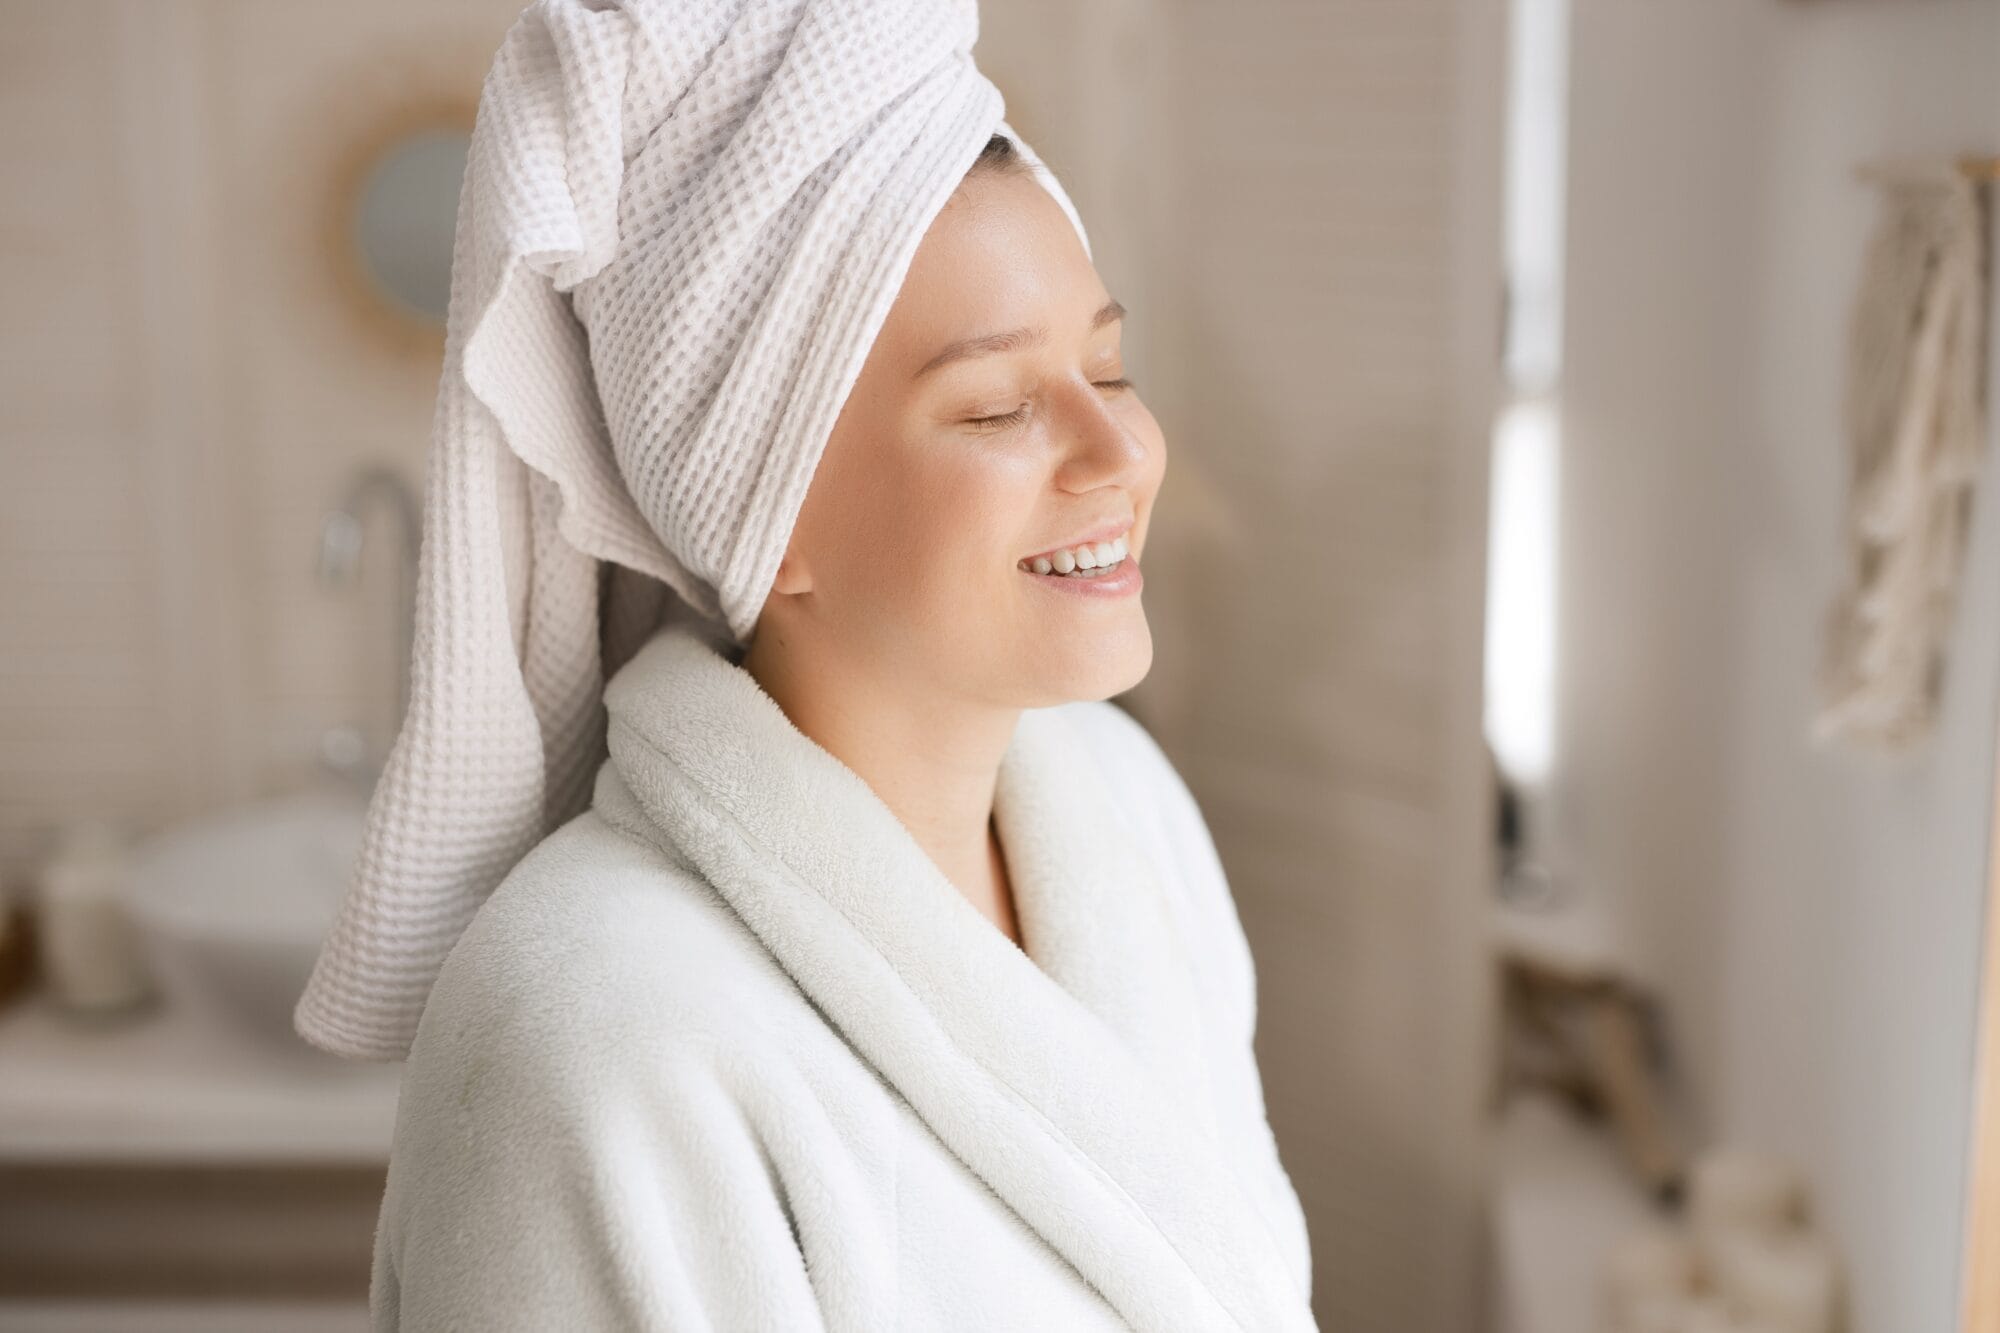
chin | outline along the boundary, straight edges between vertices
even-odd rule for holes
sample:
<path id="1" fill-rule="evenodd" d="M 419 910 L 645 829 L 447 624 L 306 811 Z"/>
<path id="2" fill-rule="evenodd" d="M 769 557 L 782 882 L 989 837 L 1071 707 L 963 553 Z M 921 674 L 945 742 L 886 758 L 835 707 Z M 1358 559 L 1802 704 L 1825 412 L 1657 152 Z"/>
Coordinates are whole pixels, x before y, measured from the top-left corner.
<path id="1" fill-rule="evenodd" d="M 1045 649 L 1035 655 L 1043 667 L 1036 673 L 1042 679 L 1045 704 L 1108 699 L 1136 687 L 1150 671 L 1154 654 L 1150 631 L 1142 613 L 1135 610 L 1132 626 L 1097 636 L 1078 635 L 1075 643 L 1053 653 Z"/>

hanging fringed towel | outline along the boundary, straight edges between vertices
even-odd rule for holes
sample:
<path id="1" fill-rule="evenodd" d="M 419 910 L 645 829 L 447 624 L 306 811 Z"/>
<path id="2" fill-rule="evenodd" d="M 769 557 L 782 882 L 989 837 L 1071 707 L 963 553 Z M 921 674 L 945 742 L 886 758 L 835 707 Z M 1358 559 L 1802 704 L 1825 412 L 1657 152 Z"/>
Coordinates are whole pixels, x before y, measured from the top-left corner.
<path id="1" fill-rule="evenodd" d="M 1891 752 L 1909 751 L 1925 740 L 1934 725 L 1985 430 L 1982 387 L 1986 297 L 1985 219 L 1981 187 L 1974 174 L 1949 164 L 1870 172 L 1883 189 L 1881 218 L 1869 246 L 1852 319 L 1845 415 L 1852 471 L 1846 524 L 1847 564 L 1840 592 L 1826 619 L 1814 739 Z"/>

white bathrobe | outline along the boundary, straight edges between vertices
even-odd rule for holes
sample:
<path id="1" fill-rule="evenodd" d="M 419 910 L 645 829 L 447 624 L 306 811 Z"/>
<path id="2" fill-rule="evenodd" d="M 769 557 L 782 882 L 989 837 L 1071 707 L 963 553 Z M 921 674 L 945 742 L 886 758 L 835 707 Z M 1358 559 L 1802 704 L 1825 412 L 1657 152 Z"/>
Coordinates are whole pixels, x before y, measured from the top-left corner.
<path id="1" fill-rule="evenodd" d="M 1025 711 L 999 771 L 994 808 L 1026 951 L 969 903 L 860 777 L 800 732 L 747 672 L 685 624 L 665 628 L 608 684 L 609 748 L 589 809 L 536 846 L 482 905 L 438 976 L 409 1055 L 375 1248 L 372 1301 L 377 1330 L 1158 1330 L 1310 1330 L 1308 1234 L 1268 1126 L 1251 1044 L 1256 1001 L 1252 961 L 1205 824 L 1185 785 L 1143 727 L 1108 700 Z"/>

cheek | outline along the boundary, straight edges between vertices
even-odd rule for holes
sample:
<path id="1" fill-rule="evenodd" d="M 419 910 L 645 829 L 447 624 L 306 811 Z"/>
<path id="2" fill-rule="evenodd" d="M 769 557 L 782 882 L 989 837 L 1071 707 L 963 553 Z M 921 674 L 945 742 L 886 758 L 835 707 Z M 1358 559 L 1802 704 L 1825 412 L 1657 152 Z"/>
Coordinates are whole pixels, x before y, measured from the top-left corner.
<path id="1" fill-rule="evenodd" d="M 925 562 L 942 583 L 962 587 L 967 578 L 1008 572 L 1012 561 L 1032 538 L 1030 531 L 1044 479 L 1040 461 L 976 439 L 954 439 L 946 435 L 910 463 L 906 473 L 910 483 L 904 521 L 921 535 L 918 539 L 931 557 Z"/>

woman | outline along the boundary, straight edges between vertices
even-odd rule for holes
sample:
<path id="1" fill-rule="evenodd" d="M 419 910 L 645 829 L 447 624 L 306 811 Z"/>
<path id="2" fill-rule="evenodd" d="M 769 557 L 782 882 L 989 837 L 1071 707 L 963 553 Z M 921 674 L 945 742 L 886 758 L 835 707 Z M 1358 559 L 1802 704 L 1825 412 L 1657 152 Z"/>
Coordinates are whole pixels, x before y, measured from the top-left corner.
<path id="1" fill-rule="evenodd" d="M 484 91 L 462 209 L 427 525 L 417 689 L 374 807 L 362 870 L 297 1016 L 301 1032 L 329 1050 L 409 1058 L 374 1256 L 377 1328 L 1310 1329 L 1305 1225 L 1268 1129 L 1252 1047 L 1254 969 L 1200 811 L 1160 749 L 1109 697 L 1137 683 L 1152 660 L 1138 565 L 1167 451 L 1119 356 L 1123 311 L 1100 281 L 1067 195 L 1000 117 L 998 95 L 971 64 L 972 8 L 922 3 L 539 4 L 511 30 Z M 546 663 L 601 640 L 610 681 L 577 694 Z M 587 380 L 587 411 L 545 386 Z M 644 595 L 671 586 L 681 615 Z"/>

